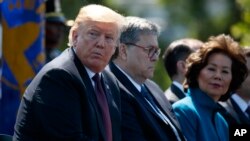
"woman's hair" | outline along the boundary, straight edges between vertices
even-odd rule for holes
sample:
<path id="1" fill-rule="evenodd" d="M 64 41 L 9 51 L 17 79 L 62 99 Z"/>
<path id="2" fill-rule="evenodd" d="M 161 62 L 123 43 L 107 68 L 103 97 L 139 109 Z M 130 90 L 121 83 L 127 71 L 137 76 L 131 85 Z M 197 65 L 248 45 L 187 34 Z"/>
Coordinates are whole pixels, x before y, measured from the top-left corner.
<path id="1" fill-rule="evenodd" d="M 246 59 L 245 58 L 243 50 L 236 41 L 235 41 L 228 35 L 220 34 L 222 35 L 215 36 L 211 36 L 208 41 L 204 43 L 202 47 L 198 51 L 191 54 L 187 59 L 187 65 L 186 80 L 184 84 L 184 87 L 197 88 L 199 87 L 198 82 L 198 76 L 201 70 L 208 64 L 208 60 L 211 55 L 215 53 L 220 53 L 224 54 L 229 57 L 232 61 L 232 65 L 231 69 L 232 73 L 232 79 L 228 90 L 226 94 L 222 96 L 220 100 L 225 100 L 229 97 L 231 93 L 236 91 L 240 86 L 241 84 L 245 79 L 247 75 Z"/>

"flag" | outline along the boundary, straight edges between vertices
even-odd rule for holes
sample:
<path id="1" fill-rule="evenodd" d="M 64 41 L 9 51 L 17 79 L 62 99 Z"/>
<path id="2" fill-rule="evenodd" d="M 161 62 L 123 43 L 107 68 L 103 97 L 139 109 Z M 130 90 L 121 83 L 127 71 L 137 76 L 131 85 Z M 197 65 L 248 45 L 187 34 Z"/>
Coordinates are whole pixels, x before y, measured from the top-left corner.
<path id="1" fill-rule="evenodd" d="M 2 70 L 1 83 L 2 91 L 0 99 L 0 134 L 6 134 L 13 135 L 15 121 L 18 109 L 22 95 L 24 91 L 34 77 L 37 72 L 41 69 L 45 62 L 44 47 L 44 21 L 45 5 L 44 0 L 0 0 L 1 19 L 2 31 Z"/>

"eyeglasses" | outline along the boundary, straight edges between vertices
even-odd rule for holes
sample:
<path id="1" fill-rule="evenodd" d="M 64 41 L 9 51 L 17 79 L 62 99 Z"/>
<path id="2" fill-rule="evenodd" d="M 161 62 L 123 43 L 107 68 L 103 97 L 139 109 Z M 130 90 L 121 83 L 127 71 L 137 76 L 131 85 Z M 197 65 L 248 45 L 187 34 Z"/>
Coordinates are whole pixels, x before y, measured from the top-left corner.
<path id="1" fill-rule="evenodd" d="M 148 53 L 148 57 L 151 58 L 155 55 L 158 57 L 160 55 L 161 51 L 161 49 L 156 47 L 150 47 L 150 48 L 137 45 L 138 44 L 130 43 L 125 43 L 126 45 L 130 45 L 141 48 L 147 51 Z"/>

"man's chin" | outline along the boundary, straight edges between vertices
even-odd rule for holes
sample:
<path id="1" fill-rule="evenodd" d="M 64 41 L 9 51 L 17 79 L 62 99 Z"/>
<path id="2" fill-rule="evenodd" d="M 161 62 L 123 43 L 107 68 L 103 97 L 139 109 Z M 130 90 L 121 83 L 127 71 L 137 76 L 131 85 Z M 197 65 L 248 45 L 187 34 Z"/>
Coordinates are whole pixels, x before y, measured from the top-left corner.
<path id="1" fill-rule="evenodd" d="M 101 61 L 93 61 L 91 64 L 91 65 L 86 66 L 94 72 L 97 73 L 103 71 L 106 66 L 107 65 L 103 65 L 102 63 L 99 62 Z"/>
<path id="2" fill-rule="evenodd" d="M 148 79 L 152 79 L 154 75 L 155 74 L 151 73 L 148 75 Z"/>

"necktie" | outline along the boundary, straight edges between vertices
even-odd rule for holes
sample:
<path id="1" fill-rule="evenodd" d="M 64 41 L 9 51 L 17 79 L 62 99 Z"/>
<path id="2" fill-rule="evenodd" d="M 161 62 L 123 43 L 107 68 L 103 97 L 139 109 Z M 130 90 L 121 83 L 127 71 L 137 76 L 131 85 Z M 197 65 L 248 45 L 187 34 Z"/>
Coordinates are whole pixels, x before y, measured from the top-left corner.
<path id="1" fill-rule="evenodd" d="M 141 92 L 143 95 L 150 103 L 157 112 L 159 112 L 157 106 L 152 97 L 144 86 L 142 84 L 141 91 Z"/>
<path id="2" fill-rule="evenodd" d="M 105 129 L 107 140 L 108 141 L 112 141 L 112 129 L 110 116 L 109 109 L 106 96 L 102 87 L 101 80 L 98 73 L 94 75 L 92 79 L 95 81 L 95 89 L 97 100 L 98 103 L 102 113 L 103 121 Z"/>
<path id="3" fill-rule="evenodd" d="M 250 106 L 249 104 L 245 112 L 247 113 L 249 120 L 250 118 Z"/>
<path id="4" fill-rule="evenodd" d="M 172 135 L 176 137 L 175 139 L 179 141 L 181 141 L 181 139 L 178 132 L 167 116 L 159 109 L 157 105 L 153 99 L 153 98 L 149 93 L 147 89 L 146 89 L 144 85 L 141 86 L 141 91 L 142 95 L 146 98 L 154 110 L 157 114 L 164 122 L 170 126 L 172 130 L 174 135 Z"/>

